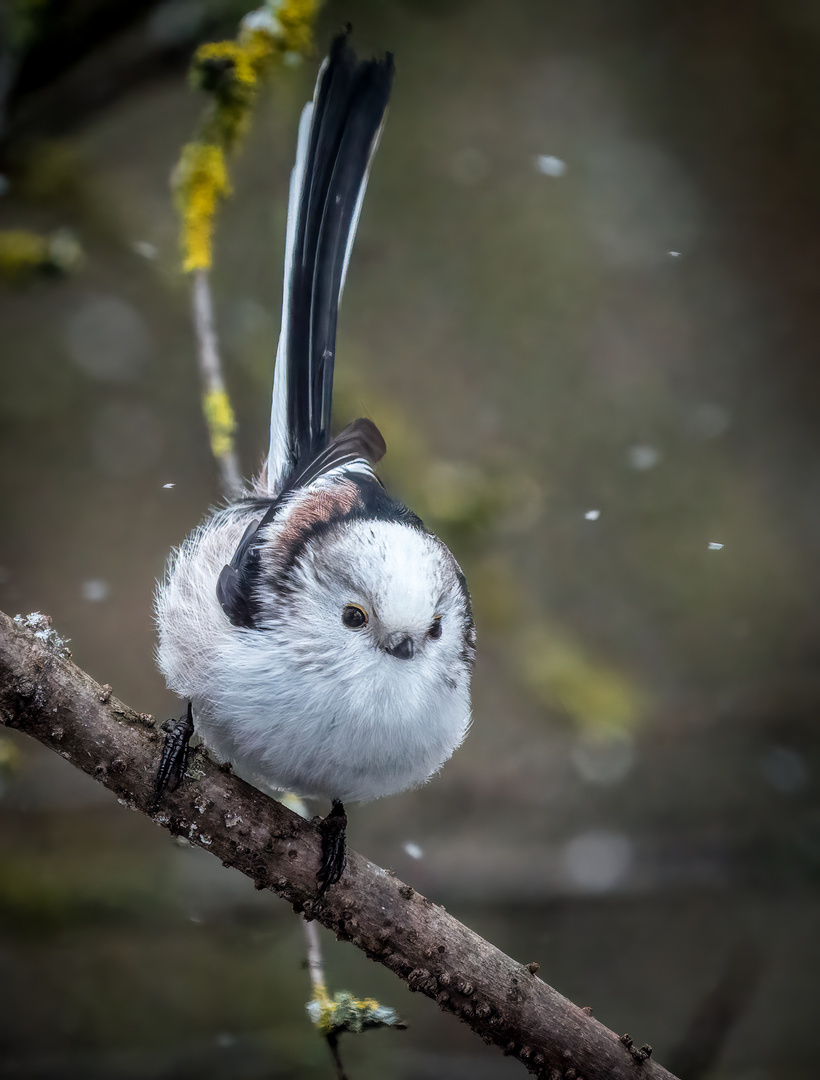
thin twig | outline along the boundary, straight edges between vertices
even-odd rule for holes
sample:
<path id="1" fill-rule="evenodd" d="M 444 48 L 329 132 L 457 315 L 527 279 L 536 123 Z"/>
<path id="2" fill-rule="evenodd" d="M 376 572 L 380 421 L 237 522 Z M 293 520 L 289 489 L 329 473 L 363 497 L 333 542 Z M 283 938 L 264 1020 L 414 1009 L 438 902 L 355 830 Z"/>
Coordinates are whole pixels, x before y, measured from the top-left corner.
<path id="1" fill-rule="evenodd" d="M 314 999 L 319 1001 L 328 1000 L 327 990 L 325 980 L 321 945 L 316 921 L 302 920 L 306 943 L 307 963 L 312 986 Z M 338 1033 L 334 1030 L 323 1032 L 331 1054 L 336 1071 L 337 1080 L 347 1080 L 338 1045 Z"/>
<path id="2" fill-rule="evenodd" d="M 348 1080 L 340 1055 L 338 1045 L 338 1036 L 334 1031 L 327 1036 L 327 1040 L 334 1063 L 336 1068 L 337 1080 Z"/>
<path id="3" fill-rule="evenodd" d="M 314 994 L 326 991 L 321 945 L 316 924 L 312 921 L 303 921 L 306 945 L 308 969 Z"/>
<path id="4" fill-rule="evenodd" d="M 216 333 L 208 270 L 200 269 L 193 273 L 192 302 L 198 364 L 203 387 L 203 408 L 208 425 L 212 451 L 219 467 L 223 493 L 229 497 L 235 497 L 241 493 L 243 486 L 233 439 L 235 424 L 222 373 L 218 339 Z"/>

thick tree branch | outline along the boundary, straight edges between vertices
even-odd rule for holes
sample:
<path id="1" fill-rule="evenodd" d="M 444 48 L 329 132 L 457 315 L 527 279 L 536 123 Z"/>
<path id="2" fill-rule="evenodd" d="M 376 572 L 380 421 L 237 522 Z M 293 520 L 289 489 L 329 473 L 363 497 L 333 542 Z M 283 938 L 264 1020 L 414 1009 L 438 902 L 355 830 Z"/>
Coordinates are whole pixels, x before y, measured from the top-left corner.
<path id="1" fill-rule="evenodd" d="M 202 751 L 195 754 L 185 782 L 156 809 L 151 806 L 161 735 L 151 717 L 135 713 L 77 667 L 43 616 L 12 620 L 0 612 L 0 722 L 31 735 L 112 790 L 120 801 L 248 875 L 259 889 L 268 889 L 290 902 L 296 911 L 329 927 L 340 938 L 349 941 L 472 1027 L 484 1040 L 519 1058 L 532 1073 L 553 1080 L 675 1080 L 625 1036 L 620 1038 L 535 975 L 535 966 L 517 963 L 399 879 L 351 851 L 343 879 L 319 900 L 315 883 L 321 845 L 316 827 L 215 764 Z"/>

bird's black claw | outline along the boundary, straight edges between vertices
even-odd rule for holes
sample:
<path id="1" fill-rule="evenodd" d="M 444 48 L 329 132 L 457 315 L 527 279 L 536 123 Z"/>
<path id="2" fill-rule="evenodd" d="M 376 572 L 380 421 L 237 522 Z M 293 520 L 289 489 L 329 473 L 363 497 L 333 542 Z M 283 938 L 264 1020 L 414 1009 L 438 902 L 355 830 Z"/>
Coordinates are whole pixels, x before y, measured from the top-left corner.
<path id="1" fill-rule="evenodd" d="M 155 805 L 166 791 L 173 791 L 178 787 L 186 771 L 189 758 L 189 741 L 194 732 L 192 706 L 189 702 L 186 715 L 176 720 L 168 720 L 161 726 L 165 733 L 165 739 L 155 780 L 154 791 L 154 801 Z"/>
<path id="2" fill-rule="evenodd" d="M 339 801 L 334 801 L 330 812 L 318 825 L 322 841 L 322 854 L 320 867 L 317 876 L 319 887 L 319 896 L 323 895 L 330 886 L 338 882 L 344 870 L 346 862 L 345 838 L 347 819 L 343 804 Z"/>

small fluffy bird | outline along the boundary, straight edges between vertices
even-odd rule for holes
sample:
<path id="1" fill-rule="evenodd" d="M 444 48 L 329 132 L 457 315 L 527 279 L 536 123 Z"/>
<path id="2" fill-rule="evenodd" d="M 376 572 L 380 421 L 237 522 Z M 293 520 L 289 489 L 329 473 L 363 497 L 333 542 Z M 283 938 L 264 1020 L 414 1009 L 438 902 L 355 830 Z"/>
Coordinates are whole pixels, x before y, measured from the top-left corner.
<path id="1" fill-rule="evenodd" d="M 247 493 L 211 514 L 174 553 L 156 596 L 159 665 L 170 689 L 189 701 L 188 714 L 170 728 L 157 778 L 157 796 L 181 782 L 193 731 L 215 755 L 260 789 L 330 799 L 333 808 L 322 824 L 323 855 L 317 876 L 321 893 L 340 878 L 344 865 L 345 802 L 389 796 L 425 782 L 448 760 L 468 732 L 475 634 L 469 595 L 462 572 L 448 549 L 409 509 L 388 495 L 374 471 L 387 446 L 370 419 L 359 419 L 331 438 L 330 424 L 338 310 L 370 168 L 381 133 L 393 79 L 393 58 L 358 62 L 344 34 L 335 39 L 319 73 L 313 100 L 302 111 L 289 195 L 281 333 L 275 362 L 269 455 Z"/>

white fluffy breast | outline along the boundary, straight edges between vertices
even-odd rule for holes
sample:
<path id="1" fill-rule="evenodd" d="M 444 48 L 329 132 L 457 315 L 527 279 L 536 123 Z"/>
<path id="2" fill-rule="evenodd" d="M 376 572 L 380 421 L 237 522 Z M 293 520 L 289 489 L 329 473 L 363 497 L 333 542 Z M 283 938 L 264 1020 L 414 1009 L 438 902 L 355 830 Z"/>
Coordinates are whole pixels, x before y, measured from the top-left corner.
<path id="1" fill-rule="evenodd" d="M 197 730 L 207 745 L 251 780 L 269 788 L 350 801 L 381 797 L 421 783 L 435 773 L 463 740 L 469 725 L 473 633 L 468 597 L 457 565 L 445 545 L 423 530 L 401 522 L 354 520 L 315 535 L 284 574 L 281 559 L 288 521 L 269 525 L 256 593 L 260 611 L 255 630 L 231 625 L 216 598 L 216 582 L 223 566 L 230 561 L 250 516 L 230 512 L 217 516 L 182 545 L 158 594 L 159 663 L 171 689 L 193 701 Z M 367 612 L 367 626 L 352 630 L 342 622 L 342 611 L 352 603 Z M 413 658 L 401 659 L 386 649 L 399 636 L 413 639 Z"/>

